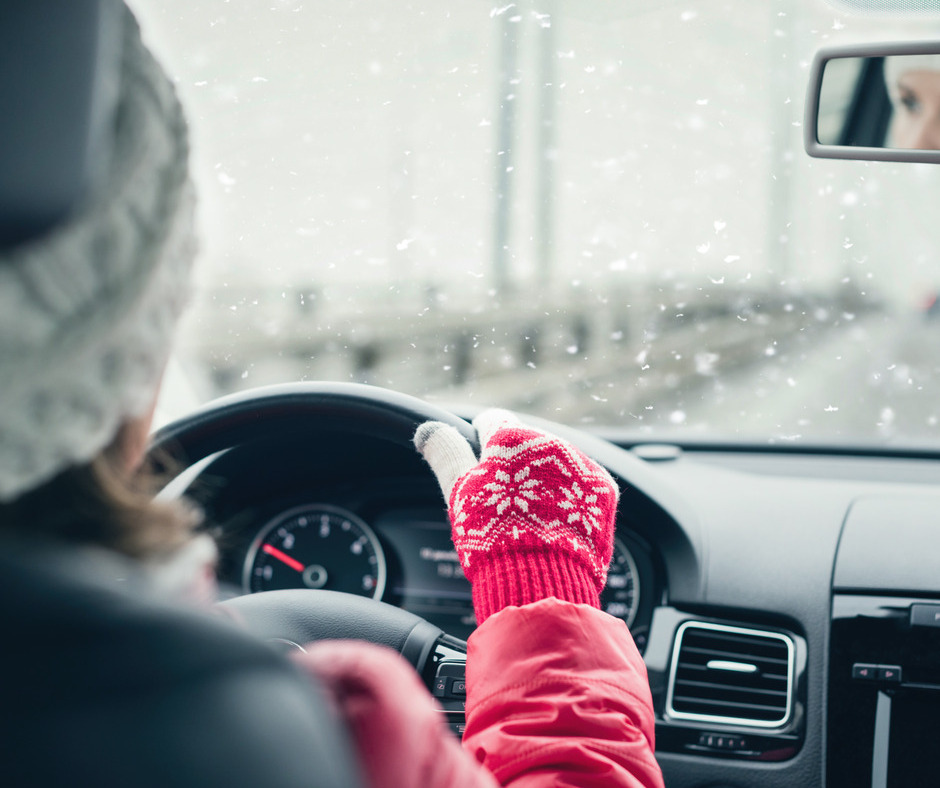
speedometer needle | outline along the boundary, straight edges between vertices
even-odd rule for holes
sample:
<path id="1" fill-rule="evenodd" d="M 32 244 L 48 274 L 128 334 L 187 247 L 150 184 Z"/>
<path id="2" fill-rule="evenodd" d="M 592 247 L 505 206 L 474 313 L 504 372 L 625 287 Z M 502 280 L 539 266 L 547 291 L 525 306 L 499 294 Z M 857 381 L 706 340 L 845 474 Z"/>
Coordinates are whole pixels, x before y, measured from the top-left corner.
<path id="1" fill-rule="evenodd" d="M 289 567 L 299 572 L 303 572 L 305 568 L 303 564 L 276 548 L 269 544 L 265 544 L 262 548 L 262 551 L 280 561 Z"/>

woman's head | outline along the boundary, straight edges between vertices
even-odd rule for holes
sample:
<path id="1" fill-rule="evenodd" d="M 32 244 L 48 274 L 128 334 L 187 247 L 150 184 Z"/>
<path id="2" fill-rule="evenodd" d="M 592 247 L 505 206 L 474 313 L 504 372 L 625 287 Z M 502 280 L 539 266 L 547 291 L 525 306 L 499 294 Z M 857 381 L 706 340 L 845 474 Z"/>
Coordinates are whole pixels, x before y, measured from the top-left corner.
<path id="1" fill-rule="evenodd" d="M 172 86 L 142 43 L 136 21 L 125 12 L 117 103 L 110 132 L 114 139 L 106 180 L 68 219 L 44 235 L 0 254 L 0 502 L 11 501 L 71 466 L 90 461 L 112 443 L 124 423 L 146 414 L 151 408 L 178 317 L 187 298 L 190 266 L 194 255 L 192 224 L 193 197 L 187 169 L 188 148 L 185 121 Z"/>
<path id="2" fill-rule="evenodd" d="M 891 56 L 885 59 L 885 80 L 894 110 L 889 133 L 889 145 L 896 148 L 940 150 L 940 55 Z"/>
<path id="3" fill-rule="evenodd" d="M 105 181 L 68 218 L 42 236 L 0 253 L 0 522 L 5 527 L 21 514 L 43 510 L 48 519 L 56 519 L 52 509 L 69 509 L 70 500 L 49 490 L 96 490 L 89 500 L 114 487 L 138 458 L 175 326 L 189 293 L 189 273 L 195 250 L 192 222 L 194 198 L 188 172 L 188 143 L 184 116 L 171 83 L 141 41 L 139 29 L 130 12 L 122 7 L 120 73 L 102 75 L 116 81 L 117 101 L 108 133 L 113 140 Z M 125 552 L 145 552 L 153 533 Z M 140 509 L 143 494 L 137 491 L 128 512 Z M 110 496 L 118 509 L 121 495 Z"/>

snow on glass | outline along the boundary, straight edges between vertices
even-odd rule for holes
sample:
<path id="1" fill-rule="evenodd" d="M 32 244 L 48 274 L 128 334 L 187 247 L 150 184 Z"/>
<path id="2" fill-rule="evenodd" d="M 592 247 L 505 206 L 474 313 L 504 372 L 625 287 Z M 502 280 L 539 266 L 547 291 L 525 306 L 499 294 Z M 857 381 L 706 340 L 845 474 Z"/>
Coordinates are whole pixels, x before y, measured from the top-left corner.
<path id="1" fill-rule="evenodd" d="M 936 427 L 940 412 L 895 398 L 936 389 L 935 319 L 924 305 L 937 289 L 930 218 L 906 216 L 926 210 L 938 179 L 897 168 L 808 163 L 796 132 L 807 67 L 795 56 L 846 25 L 829 10 L 796 2 L 784 12 L 762 3 L 741 4 L 732 16 L 693 2 L 658 4 L 638 15 L 603 10 L 604 4 L 454 3 L 442 14 L 425 4 L 387 8 L 375 1 L 364 25 L 316 25 L 296 2 L 250 5 L 191 0 L 197 12 L 180 17 L 169 0 L 139 0 L 155 19 L 173 18 L 179 85 L 193 106 L 194 138 L 209 158 L 203 191 L 207 231 L 203 264 L 240 279 L 249 299 L 209 281 L 182 353 L 211 370 L 207 397 L 233 381 L 254 385 L 300 378 L 362 380 L 458 402 L 472 397 L 570 420 L 588 413 L 600 423 L 631 422 L 637 413 L 653 428 L 747 430 L 757 437 L 810 434 L 822 424 L 876 435 Z M 494 274 L 497 172 L 509 177 L 506 284 Z M 223 51 L 236 27 L 265 58 Z M 906 336 L 888 336 L 884 326 L 895 309 L 909 318 Z M 500 75 L 506 31 L 517 40 L 510 74 Z M 880 396 L 858 407 L 842 393 L 870 389 Z M 657 58 L 666 30 L 676 56 L 670 63 Z M 866 326 L 871 339 L 852 338 L 852 326 Z M 922 178 L 924 200 L 908 198 Z M 762 414 L 748 394 L 763 391 Z"/>

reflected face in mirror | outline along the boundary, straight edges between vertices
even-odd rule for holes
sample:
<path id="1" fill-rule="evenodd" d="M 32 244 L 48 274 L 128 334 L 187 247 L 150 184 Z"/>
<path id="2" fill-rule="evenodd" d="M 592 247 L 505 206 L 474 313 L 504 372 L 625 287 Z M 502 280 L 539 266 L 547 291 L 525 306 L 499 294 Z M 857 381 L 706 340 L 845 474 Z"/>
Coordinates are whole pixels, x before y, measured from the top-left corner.
<path id="1" fill-rule="evenodd" d="M 836 50 L 820 52 L 810 90 L 810 108 L 817 112 L 809 122 L 807 150 L 812 155 L 837 158 L 857 158 L 888 161 L 918 161 L 940 163 L 940 51 L 903 52 L 911 45 L 897 44 L 897 55 L 888 50 L 885 55 L 858 55 L 851 52 L 862 47 L 854 46 L 843 56 Z M 853 156 L 853 149 L 865 149 Z"/>
<path id="2" fill-rule="evenodd" d="M 936 68 L 909 68 L 909 64 L 898 65 L 891 62 L 897 58 L 886 60 L 885 74 L 888 89 L 894 110 L 891 123 L 888 142 L 891 147 L 907 149 L 940 150 L 940 62 Z"/>

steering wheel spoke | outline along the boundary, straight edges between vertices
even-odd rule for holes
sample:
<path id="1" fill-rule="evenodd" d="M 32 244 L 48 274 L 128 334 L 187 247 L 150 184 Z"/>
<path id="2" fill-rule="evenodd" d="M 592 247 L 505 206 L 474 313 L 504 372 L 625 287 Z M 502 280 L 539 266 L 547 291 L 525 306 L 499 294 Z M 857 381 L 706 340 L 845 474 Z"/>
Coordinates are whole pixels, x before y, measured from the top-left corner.
<path id="1" fill-rule="evenodd" d="M 437 642 L 432 661 L 424 676 L 433 695 L 438 699 L 447 723 L 454 734 L 462 738 L 465 727 L 466 680 L 466 659 L 467 649 L 466 642 L 444 634 Z"/>
<path id="2" fill-rule="evenodd" d="M 413 666 L 440 704 L 450 727 L 458 735 L 462 735 L 464 725 L 466 642 L 453 637 L 418 616 L 387 604 L 356 595 L 322 590 L 292 589 L 264 592 L 231 598 L 219 603 L 219 607 L 257 636 L 282 649 L 301 648 L 312 641 L 332 639 L 364 640 L 397 650 Z"/>

